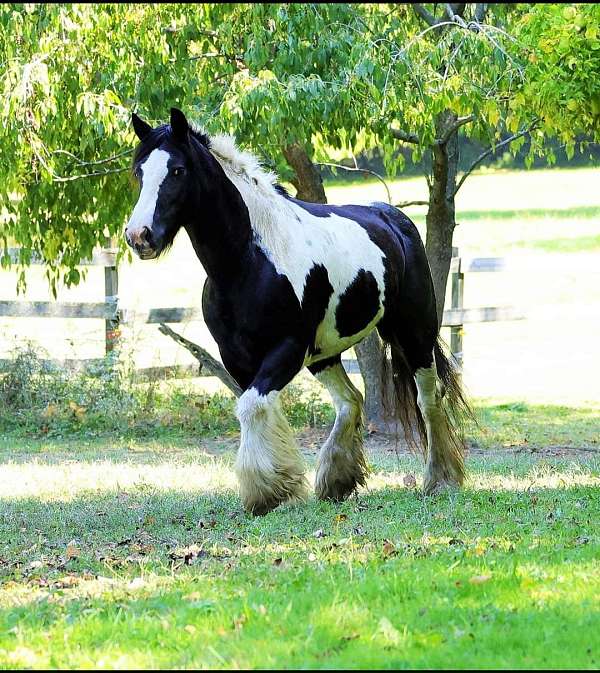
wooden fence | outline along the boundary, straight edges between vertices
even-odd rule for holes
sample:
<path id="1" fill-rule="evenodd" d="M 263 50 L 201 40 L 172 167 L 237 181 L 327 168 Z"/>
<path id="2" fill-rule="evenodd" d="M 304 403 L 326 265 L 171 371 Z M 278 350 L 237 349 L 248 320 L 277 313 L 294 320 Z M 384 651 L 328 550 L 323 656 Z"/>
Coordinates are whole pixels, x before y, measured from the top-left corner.
<path id="1" fill-rule="evenodd" d="M 118 296 L 119 283 L 115 249 L 105 249 L 81 265 L 104 266 L 104 301 L 92 302 L 52 302 L 0 301 L 0 317 L 22 318 L 37 317 L 91 319 L 105 319 L 105 354 L 110 354 L 115 348 L 119 338 L 121 325 L 134 322 L 154 324 L 163 323 L 178 323 L 195 320 L 203 320 L 201 309 L 193 307 L 152 308 L 145 311 L 136 311 L 120 307 Z M 450 348 L 461 365 L 463 358 L 462 334 L 464 324 L 525 319 L 525 315 L 516 308 L 509 306 L 499 306 L 465 309 L 463 305 L 464 285 L 464 275 L 468 272 L 499 272 L 513 269 L 515 265 L 505 258 L 478 258 L 463 260 L 459 257 L 457 248 L 453 248 L 453 256 L 450 269 L 451 295 L 451 307 L 444 311 L 443 326 L 450 327 L 451 335 Z M 137 371 L 143 376 L 170 376 L 203 375 L 198 364 L 144 368 Z M 80 370 L 103 359 L 93 359 L 60 361 L 61 366 Z M 350 373 L 359 372 L 356 360 L 344 359 L 344 364 Z M 18 262 L 19 250 L 10 250 L 11 258 Z M 0 359 L 0 372 L 8 361 Z M 41 264 L 40 259 L 32 259 L 32 264 Z"/>

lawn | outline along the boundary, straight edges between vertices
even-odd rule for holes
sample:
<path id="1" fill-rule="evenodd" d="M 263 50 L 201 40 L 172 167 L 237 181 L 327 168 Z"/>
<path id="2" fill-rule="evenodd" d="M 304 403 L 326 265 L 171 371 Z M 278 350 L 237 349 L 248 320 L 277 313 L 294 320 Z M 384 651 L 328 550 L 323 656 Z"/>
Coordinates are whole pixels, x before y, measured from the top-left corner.
<path id="1" fill-rule="evenodd" d="M 20 442 L 3 448 L 0 487 L 0 665 L 6 668 L 279 668 L 597 668 L 600 661 L 600 460 L 592 453 L 565 453 L 559 458 L 522 452 L 473 452 L 468 462 L 470 477 L 465 491 L 425 499 L 419 492 L 422 465 L 410 456 L 374 453 L 369 488 L 340 506 L 313 500 L 300 507 L 282 507 L 262 519 L 243 514 L 235 494 L 231 442 L 200 440 L 152 447 L 144 443 L 90 442 L 84 447 Z M 314 468 L 314 450 L 306 456 Z"/>
<path id="2" fill-rule="evenodd" d="M 464 490 L 427 499 L 420 494 L 422 464 L 397 450 L 392 438 L 368 433 L 366 440 L 374 470 L 367 488 L 340 506 L 311 499 L 302 507 L 282 507 L 261 519 L 241 512 L 232 466 L 238 437 L 232 399 L 219 394 L 214 379 L 127 385 L 104 369 L 84 380 L 61 372 L 36 378 L 35 358 L 26 360 L 10 387 L 0 388 L 0 668 L 598 668 L 600 664 L 600 362 L 600 285 L 597 276 L 573 270 L 600 249 L 598 169 L 481 173 L 471 177 L 459 194 L 455 242 L 464 256 L 542 255 L 557 262 L 555 273 L 467 274 L 464 306 L 517 305 L 526 312 L 548 304 L 556 309 L 548 318 L 464 326 L 464 379 L 481 424 L 467 428 L 469 479 Z M 180 236 L 170 255 L 155 263 L 134 262 L 120 269 L 120 294 L 124 307 L 197 305 L 203 274 L 186 239 Z M 103 351 L 104 321 L 4 320 L 0 320 L 0 358 L 29 338 L 54 357 L 98 357 Z M 316 452 L 334 415 L 326 395 L 308 374 L 301 374 L 285 394 L 285 411 L 300 435 L 312 480 Z M 150 326 L 134 325 L 127 330 L 123 356 L 144 365 L 188 362 L 187 353 Z M 386 198 L 380 183 L 326 187 L 332 203 Z M 94 268 L 83 285 L 58 295 L 64 301 L 98 301 L 103 295 L 102 269 Z M 392 181 L 394 201 L 424 198 L 424 180 Z M 49 300 L 41 268 L 31 273 L 28 300 Z M 181 333 L 216 351 L 201 322 L 179 325 Z M 0 272 L 1 299 L 14 299 L 14 273 Z M 406 209 L 422 230 L 423 207 Z"/>

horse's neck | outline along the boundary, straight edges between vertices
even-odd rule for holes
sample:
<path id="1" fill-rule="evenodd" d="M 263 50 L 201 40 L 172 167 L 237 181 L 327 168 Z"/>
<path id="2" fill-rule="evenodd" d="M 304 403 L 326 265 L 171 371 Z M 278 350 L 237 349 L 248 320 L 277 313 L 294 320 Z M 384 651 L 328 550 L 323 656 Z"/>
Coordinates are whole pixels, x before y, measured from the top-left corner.
<path id="1" fill-rule="evenodd" d="M 197 204 L 198 215 L 186 229 L 195 251 L 209 278 L 218 283 L 228 283 L 239 274 L 240 268 L 245 262 L 251 243 L 251 228 L 248 210 L 239 192 L 231 181 L 223 179 L 205 203 Z"/>

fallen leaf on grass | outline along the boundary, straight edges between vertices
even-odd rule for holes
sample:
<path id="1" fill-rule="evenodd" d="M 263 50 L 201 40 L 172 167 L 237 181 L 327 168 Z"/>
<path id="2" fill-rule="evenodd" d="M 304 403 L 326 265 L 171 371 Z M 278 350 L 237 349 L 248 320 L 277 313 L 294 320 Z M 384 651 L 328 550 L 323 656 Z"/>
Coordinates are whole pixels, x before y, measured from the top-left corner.
<path id="1" fill-rule="evenodd" d="M 395 555 L 397 552 L 395 545 L 390 541 L 386 539 L 383 544 L 383 553 L 384 557 L 389 557 Z"/>
<path id="2" fill-rule="evenodd" d="M 202 548 L 197 545 L 192 545 L 185 548 L 178 548 L 168 554 L 169 558 L 173 560 L 183 560 L 185 565 L 191 565 L 193 561 L 199 558 L 205 558 L 208 554 Z"/>
<path id="3" fill-rule="evenodd" d="M 55 404 L 50 403 L 42 413 L 42 417 L 47 418 L 51 418 L 55 416 L 58 412 L 58 406 Z"/>
<path id="4" fill-rule="evenodd" d="M 399 632 L 386 617 L 382 617 L 379 622 L 379 631 L 383 636 L 386 640 L 392 644 L 397 645 L 400 639 L 400 634 Z"/>
<path id="5" fill-rule="evenodd" d="M 346 514 L 340 513 L 342 514 L 337 514 L 334 518 L 334 522 L 337 523 L 339 523 L 343 521 L 346 521 L 348 517 L 347 516 Z"/>
<path id="6" fill-rule="evenodd" d="M 81 554 L 81 551 L 76 542 L 73 540 L 67 544 L 65 555 L 67 560 L 74 558 L 78 558 Z"/>
<path id="7" fill-rule="evenodd" d="M 469 583 L 475 585 L 482 584 L 490 580 L 492 576 L 488 574 L 473 576 L 469 579 Z"/>
<path id="8" fill-rule="evenodd" d="M 403 483 L 405 488 L 416 488 L 417 483 L 414 474 L 410 473 L 403 477 Z"/>

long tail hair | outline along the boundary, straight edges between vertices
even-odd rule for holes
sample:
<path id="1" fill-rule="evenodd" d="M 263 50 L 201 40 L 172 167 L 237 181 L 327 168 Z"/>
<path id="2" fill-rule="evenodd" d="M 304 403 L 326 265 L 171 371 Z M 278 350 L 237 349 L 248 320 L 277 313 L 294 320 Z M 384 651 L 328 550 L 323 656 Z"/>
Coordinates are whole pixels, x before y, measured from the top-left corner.
<path id="1" fill-rule="evenodd" d="M 427 435 L 425 422 L 417 401 L 418 394 L 413 369 L 409 363 L 402 347 L 394 336 L 384 342 L 384 353 L 382 371 L 382 377 L 384 384 L 384 406 L 386 414 L 391 418 L 397 418 L 401 425 L 406 443 L 411 451 L 427 456 Z M 452 356 L 446 356 L 444 342 L 438 334 L 434 347 L 434 358 L 442 395 L 442 408 L 446 421 L 448 459 L 458 466 L 462 465 L 465 446 L 464 433 L 466 422 L 470 420 L 477 424 L 475 416 L 463 390 L 457 362 Z M 385 382 L 389 380 L 389 366 L 391 360 L 393 400 L 390 400 L 389 390 Z"/>

